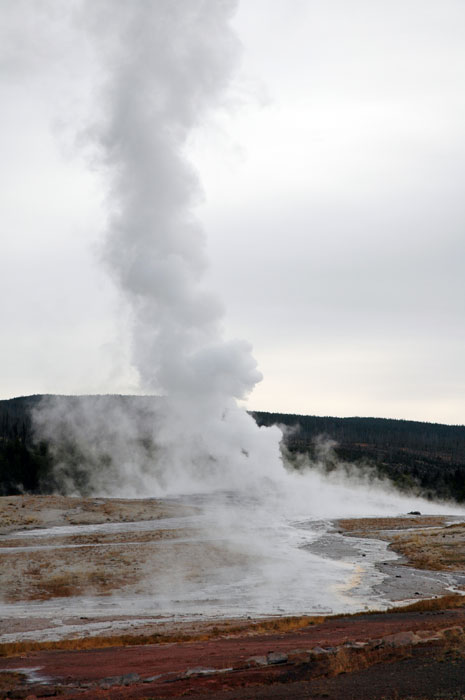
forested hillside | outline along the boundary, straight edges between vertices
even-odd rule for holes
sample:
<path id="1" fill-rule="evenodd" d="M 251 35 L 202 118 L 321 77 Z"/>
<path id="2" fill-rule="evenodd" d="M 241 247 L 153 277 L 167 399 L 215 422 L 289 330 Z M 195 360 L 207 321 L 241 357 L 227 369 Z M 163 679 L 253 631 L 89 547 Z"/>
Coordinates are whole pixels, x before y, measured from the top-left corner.
<path id="1" fill-rule="evenodd" d="M 354 417 L 348 418 L 320 417 L 258 412 L 253 412 L 254 417 L 260 425 L 283 425 L 286 429 L 286 444 L 291 452 L 307 453 L 314 458 L 317 438 L 327 438 L 336 442 L 335 453 L 339 459 L 362 465 L 371 464 L 380 475 L 388 477 L 401 489 L 415 488 L 430 498 L 452 498 L 460 502 L 465 501 L 465 426 L 457 426 L 402 420 Z"/>
<path id="2" fill-rule="evenodd" d="M 322 439 L 333 440 L 336 444 L 326 465 L 327 470 L 333 469 L 337 460 L 352 463 L 364 470 L 369 466 L 372 471 L 390 479 L 401 489 L 415 489 L 432 498 L 452 498 L 461 502 L 465 501 L 465 426 L 452 426 L 411 421 L 374 418 L 335 418 L 259 412 L 252 412 L 259 425 L 277 424 L 285 427 L 285 444 L 291 455 L 302 452 L 311 458 L 322 457 L 317 448 Z M 42 400 L 40 395 L 0 401 L 0 495 L 28 492 L 33 493 L 47 493 L 57 488 L 53 474 L 53 461 L 47 444 L 34 442 L 30 411 Z M 108 401 L 136 402 L 148 399 L 134 397 L 108 397 Z M 68 402 L 76 401 L 76 397 L 69 397 Z M 90 397 L 79 399 L 93 401 Z"/>
<path id="3" fill-rule="evenodd" d="M 25 492 L 31 493 L 46 492 L 52 488 L 52 465 L 45 445 L 35 445 L 33 441 L 31 414 L 32 408 L 39 403 L 41 396 L 32 396 L 0 401 L 0 495 L 7 495 Z"/>

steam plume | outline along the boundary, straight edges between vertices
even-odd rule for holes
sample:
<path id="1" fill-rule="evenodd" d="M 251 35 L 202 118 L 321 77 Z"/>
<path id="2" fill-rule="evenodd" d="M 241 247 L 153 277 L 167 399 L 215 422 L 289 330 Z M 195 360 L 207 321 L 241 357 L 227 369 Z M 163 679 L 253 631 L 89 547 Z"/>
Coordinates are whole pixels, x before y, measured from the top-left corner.
<path id="1" fill-rule="evenodd" d="M 191 479 L 208 477 L 225 487 L 226 474 L 231 484 L 239 483 L 246 473 L 269 473 L 280 469 L 278 429 L 259 429 L 252 418 L 237 405 L 237 400 L 245 398 L 261 378 L 249 345 L 242 341 L 224 341 L 221 326 L 223 311 L 217 299 L 204 288 L 203 279 L 206 263 L 204 236 L 191 212 L 199 192 L 198 180 L 183 154 L 189 134 L 216 104 L 229 81 L 239 46 L 228 23 L 237 3 L 232 0 L 191 0 L 187 3 L 174 3 L 170 0 L 147 1 L 99 0 L 85 5 L 85 11 L 105 74 L 101 117 L 89 132 L 109 184 L 108 200 L 109 218 L 103 256 L 133 313 L 132 350 L 142 390 L 166 395 L 156 433 L 158 465 L 172 483 L 188 474 Z"/>

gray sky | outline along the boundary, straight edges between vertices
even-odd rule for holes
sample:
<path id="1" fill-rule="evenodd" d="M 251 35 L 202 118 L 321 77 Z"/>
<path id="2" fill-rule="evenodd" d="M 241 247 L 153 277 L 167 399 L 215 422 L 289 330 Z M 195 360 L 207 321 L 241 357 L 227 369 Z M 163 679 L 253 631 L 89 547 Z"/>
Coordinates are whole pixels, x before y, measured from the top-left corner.
<path id="1" fill-rule="evenodd" d="M 189 154 L 202 182 L 204 197 L 195 210 L 205 229 L 210 265 L 206 280 L 226 307 L 225 336 L 250 340 L 264 378 L 247 403 L 254 409 L 329 415 L 373 415 L 464 424 L 464 357 L 465 149 L 465 5 L 451 0 L 380 1 L 243 0 L 233 22 L 243 48 L 241 64 L 224 104 L 190 136 Z M 60 1 L 2 0 L 0 7 L 0 251 L 0 395 L 4 397 L 44 392 L 75 393 L 136 392 L 138 379 L 129 362 L 128 314 L 98 257 L 106 218 L 104 178 L 93 165 L 84 134 L 94 111 L 98 67 L 84 32 L 69 28 Z M 75 1 L 78 25 L 81 4 Z"/>

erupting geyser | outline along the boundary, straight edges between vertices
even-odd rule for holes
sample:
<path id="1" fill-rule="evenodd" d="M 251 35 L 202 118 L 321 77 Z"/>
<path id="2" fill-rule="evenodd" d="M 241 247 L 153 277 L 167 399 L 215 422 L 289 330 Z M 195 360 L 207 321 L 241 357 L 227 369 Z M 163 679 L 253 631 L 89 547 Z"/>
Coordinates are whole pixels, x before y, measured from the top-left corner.
<path id="1" fill-rule="evenodd" d="M 111 187 L 109 198 L 110 214 L 104 256 L 133 310 L 133 354 L 143 390 L 166 394 L 162 419 L 158 426 L 156 440 L 162 451 L 158 459 L 168 462 L 162 471 L 177 482 L 187 473 L 192 478 L 218 475 L 218 484 L 223 486 L 226 473 L 239 483 L 246 473 L 258 468 L 269 474 L 278 459 L 279 430 L 260 430 L 250 416 L 235 403 L 247 395 L 261 378 L 247 342 L 223 340 L 221 328 L 222 310 L 216 298 L 204 289 L 202 282 L 205 261 L 204 238 L 190 211 L 199 189 L 198 182 L 182 151 L 190 131 L 216 102 L 229 80 L 238 45 L 228 23 L 236 4 L 230 0 L 197 0 L 187 3 L 174 3 L 170 0 L 119 2 L 110 1 L 92 3 L 91 15 L 96 23 L 95 39 L 108 75 L 103 91 L 103 113 L 93 132 Z"/>
<path id="2" fill-rule="evenodd" d="M 209 109 L 216 106 L 231 76 L 239 45 L 228 23 L 237 3 L 230 0 L 191 0 L 187 3 L 110 0 L 88 1 L 83 14 L 86 32 L 90 34 L 104 78 L 99 87 L 98 116 L 87 131 L 108 184 L 108 225 L 104 246 L 104 259 L 132 312 L 132 356 L 144 392 L 165 395 L 153 429 L 157 447 L 156 464 L 152 471 L 144 464 L 143 489 L 159 492 L 189 490 L 202 482 L 202 488 L 235 486 L 282 470 L 279 449 L 281 434 L 278 428 L 261 428 L 236 402 L 248 395 L 261 377 L 248 342 L 224 339 L 221 325 L 224 312 L 218 300 L 204 288 L 203 275 L 206 265 L 204 236 L 191 211 L 199 192 L 199 183 L 184 154 L 187 138 Z M 120 467 L 134 488 L 141 466 L 135 455 L 125 457 Z M 44 426 L 53 424 L 54 407 L 47 406 L 38 421 Z M 103 427 L 104 417 L 86 417 L 88 441 L 95 421 Z M 69 420 L 70 431 L 83 424 L 81 420 Z M 121 450 L 114 463 L 121 461 Z M 113 443 L 111 453 L 118 454 Z"/>

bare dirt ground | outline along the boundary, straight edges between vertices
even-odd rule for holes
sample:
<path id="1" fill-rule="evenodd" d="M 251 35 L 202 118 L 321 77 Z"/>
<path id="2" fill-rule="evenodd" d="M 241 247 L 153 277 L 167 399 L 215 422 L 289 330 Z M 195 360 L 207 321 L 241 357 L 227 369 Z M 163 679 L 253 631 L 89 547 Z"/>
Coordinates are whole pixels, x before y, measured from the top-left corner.
<path id="1" fill-rule="evenodd" d="M 138 597 L 172 595 L 178 581 L 194 584 L 205 576 L 204 568 L 207 563 L 210 570 L 247 563 L 247 556 L 222 542 L 217 544 L 197 538 L 196 524 L 188 519 L 198 514 L 198 508 L 164 500 L 148 499 L 137 500 L 96 498 L 92 499 L 70 498 L 59 496 L 0 497 L 0 644 L 21 636 L 25 639 L 115 634 L 152 635 L 200 630 L 205 626 L 204 620 L 177 621 L 172 614 L 167 620 L 153 610 L 148 614 L 137 606 Z M 85 599 L 90 597 L 108 607 L 110 613 L 94 615 L 85 608 Z M 118 602 L 122 598 L 135 604 L 132 610 Z M 24 607 L 11 609 L 11 604 Z M 187 518 L 188 529 L 183 526 Z"/>
<path id="2" fill-rule="evenodd" d="M 352 536 L 376 538 L 391 542 L 390 548 L 405 557 L 409 565 L 422 569 L 441 571 L 463 571 L 465 559 L 465 522 L 449 523 L 444 516 L 416 516 L 411 518 L 371 518 L 347 520 L 339 520 L 339 526 Z"/>
<path id="3" fill-rule="evenodd" d="M 223 622 L 149 620 L 131 631 L 130 616 L 114 613 L 98 620 L 108 621 L 112 636 L 82 637 L 53 642 L 34 642 L 34 634 L 51 621 L 38 618 L 0 621 L 0 633 L 24 629 L 23 641 L 0 644 L 0 698 L 110 698 L 210 698 L 245 700 L 255 698 L 321 698 L 373 700 L 465 700 L 465 609 L 461 595 L 422 601 L 403 611 L 323 618 L 286 618 L 263 621 L 232 620 Z M 178 504 L 148 500 L 71 499 L 52 497 L 17 497 L 0 499 L 0 592 L 4 602 L 71 600 L 86 590 L 102 596 L 120 590 L 137 590 L 144 582 L 144 558 L 153 558 L 161 542 L 179 547 L 173 560 L 184 555 L 183 529 L 169 527 L 169 519 L 187 514 Z M 416 567 L 425 574 L 436 572 L 465 574 L 465 525 L 438 517 L 416 517 L 342 520 L 334 525 L 347 536 L 385 539 L 402 557 L 397 566 L 408 574 Z M 83 531 L 78 534 L 58 530 L 40 538 L 39 528 L 162 520 L 164 528 L 153 531 Z M 70 619 L 71 626 L 85 626 L 93 621 L 76 615 Z M 391 582 L 402 589 L 402 575 L 393 573 Z M 219 565 L 224 554 L 219 550 L 216 555 Z"/>
<path id="4" fill-rule="evenodd" d="M 157 521 L 187 515 L 191 509 L 153 499 L 136 500 L 122 499 L 84 499 L 55 496 L 0 497 L 0 570 L 0 592 L 4 602 L 40 600 L 81 595 L 106 595 L 115 591 L 134 590 L 138 582 L 143 580 L 146 562 L 153 556 L 153 544 L 172 539 L 182 540 L 183 530 L 166 527 L 160 530 L 109 532 L 103 530 L 66 535 L 66 526 L 103 526 L 107 524 Z M 40 536 L 45 528 L 57 528 L 51 534 Z M 179 556 L 182 545 L 173 545 L 175 553 Z"/>
<path id="5" fill-rule="evenodd" d="M 90 699 L 95 698 L 177 698 L 186 696 L 200 699 L 292 698 L 379 699 L 462 698 L 465 663 L 465 612 L 459 609 L 430 612 L 401 612 L 333 618 L 294 631 L 256 634 L 247 631 L 204 641 L 110 648 L 80 651 L 35 651 L 1 659 L 3 686 L 0 697 L 49 697 Z"/>
<path id="6" fill-rule="evenodd" d="M 169 551 L 175 576 L 177 566 L 184 565 L 187 544 L 182 542 L 184 533 L 181 527 L 170 528 L 169 523 L 177 518 L 195 514 L 197 509 L 154 499 L 86 499 L 57 496 L 16 496 L 0 498 L 0 602 L 5 604 L 71 600 L 83 595 L 109 597 L 114 593 L 138 594 L 143 588 L 148 568 L 160 572 L 158 579 L 160 586 L 170 584 L 165 575 L 167 556 L 157 545 L 176 539 Z M 113 610 L 109 617 L 100 616 L 94 621 L 83 612 L 73 613 L 71 609 L 65 619 L 55 620 L 30 615 L 4 612 L 0 617 L 0 636 L 25 633 L 68 626 L 71 630 L 107 623 L 116 622 L 115 629 L 131 627 L 134 615 L 119 614 Z M 147 530 L 131 530 L 131 524 L 147 523 Z M 139 619 L 146 634 L 155 631 L 149 619 L 145 628 Z M 157 521 L 157 529 L 150 529 L 152 521 Z M 111 530 L 111 525 L 120 524 L 117 530 Z M 77 533 L 75 526 L 84 526 Z"/>
<path id="7" fill-rule="evenodd" d="M 59 526 L 74 525 L 102 524 L 108 522 L 131 522 L 143 520 L 154 520 L 186 514 L 186 508 L 178 505 L 155 499 L 138 499 L 80 498 L 52 495 L 50 496 L 20 496 L 0 497 L 0 534 L 6 534 L 13 531 L 37 528 L 46 528 Z"/>

